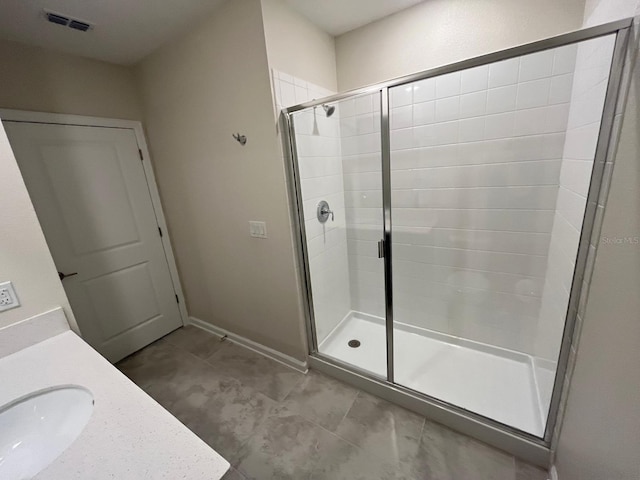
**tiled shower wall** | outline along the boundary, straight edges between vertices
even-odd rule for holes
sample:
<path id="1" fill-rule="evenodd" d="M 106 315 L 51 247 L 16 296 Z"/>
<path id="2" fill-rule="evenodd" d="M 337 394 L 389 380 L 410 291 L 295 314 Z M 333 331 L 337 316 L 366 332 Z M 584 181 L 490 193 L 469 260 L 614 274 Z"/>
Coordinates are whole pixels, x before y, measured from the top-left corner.
<path id="1" fill-rule="evenodd" d="M 351 300 L 352 310 L 384 318 L 385 299 L 384 284 L 384 263 L 378 256 L 377 243 L 383 236 L 380 116 L 380 94 L 366 94 L 339 102 L 343 170 L 344 174 L 344 192 L 347 220 L 347 230 Z"/>
<path id="2" fill-rule="evenodd" d="M 577 251 L 599 132 L 615 37 L 608 36 L 581 43 L 577 48 L 577 55 L 566 137 L 563 153 L 558 196 L 549 250 L 547 273 L 544 286 L 535 349 L 536 360 L 542 359 L 541 365 L 555 366 L 559 353 Z M 551 392 L 544 397 L 547 403 Z M 611 165 L 606 164 L 605 168 L 610 171 Z M 610 175 L 605 172 L 605 179 Z"/>
<path id="3" fill-rule="evenodd" d="M 391 119 L 394 292 L 394 313 L 398 321 L 532 354 L 547 263 L 548 246 L 553 223 L 571 91 L 575 49 L 570 47 L 552 50 L 394 88 L 391 92 Z M 369 126 L 368 113 L 354 109 L 355 122 L 348 124 L 346 110 L 342 104 L 342 143 L 349 246 L 352 303 L 353 309 L 383 317 L 383 283 L 381 262 L 377 258 L 376 242 L 381 236 L 379 134 L 357 129 L 358 124 Z"/>
<path id="4" fill-rule="evenodd" d="M 348 268 L 345 214 L 339 121 L 339 111 L 328 118 L 321 107 L 314 110 L 304 111 L 293 115 L 295 129 L 307 241 L 316 330 L 319 344 L 349 312 L 351 304 Z M 286 107 L 331 95 L 336 93 L 285 73 L 272 70 L 272 80 L 277 112 Z M 322 200 L 326 200 L 334 212 L 334 222 L 330 218 L 324 225 L 318 221 L 316 214 L 317 204 Z"/>
<path id="5" fill-rule="evenodd" d="M 397 321 L 511 349 L 551 360 L 555 358 L 564 318 L 560 302 L 566 301 L 573 265 L 569 260 L 577 242 L 588 183 L 590 150 L 595 146 L 601 104 L 591 98 L 602 79 L 602 67 L 588 62 L 574 81 L 577 46 L 567 46 L 394 88 L 390 92 L 391 118 L 394 290 L 394 312 Z M 383 262 L 377 256 L 377 242 L 382 236 L 382 204 L 379 95 L 371 94 L 340 101 L 334 114 L 328 119 L 320 107 L 294 114 L 316 322 L 319 343 L 352 310 L 384 317 Z M 280 72 L 274 72 L 274 89 L 278 108 L 329 95 L 333 93 Z M 327 200 L 335 213 L 335 221 L 320 225 L 316 217 L 317 202 Z M 581 47 L 579 67 L 588 59 L 597 63 L 590 46 Z"/>

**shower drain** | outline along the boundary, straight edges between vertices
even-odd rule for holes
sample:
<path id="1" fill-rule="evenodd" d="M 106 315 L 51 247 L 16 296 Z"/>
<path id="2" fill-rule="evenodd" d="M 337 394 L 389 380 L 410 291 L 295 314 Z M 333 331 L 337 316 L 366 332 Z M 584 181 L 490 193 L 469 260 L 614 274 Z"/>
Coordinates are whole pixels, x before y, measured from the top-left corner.
<path id="1" fill-rule="evenodd" d="M 348 346 L 352 348 L 358 348 L 361 344 L 361 342 L 360 341 L 356 339 L 353 339 L 348 342 Z"/>

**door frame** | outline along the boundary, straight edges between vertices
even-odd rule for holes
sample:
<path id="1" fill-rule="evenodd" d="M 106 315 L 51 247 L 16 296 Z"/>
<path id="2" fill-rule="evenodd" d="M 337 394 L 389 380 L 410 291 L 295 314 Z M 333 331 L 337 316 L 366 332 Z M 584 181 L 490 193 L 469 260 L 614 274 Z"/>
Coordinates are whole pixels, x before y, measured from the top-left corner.
<path id="1" fill-rule="evenodd" d="M 613 160 L 610 145 L 615 145 L 616 131 L 613 118 L 622 111 L 623 106 L 618 97 L 627 85 L 628 77 L 623 75 L 628 41 L 633 23 L 632 17 L 575 31 L 437 67 L 417 73 L 281 109 L 280 128 L 284 149 L 295 239 L 303 297 L 309 347 L 309 366 L 404 407 L 540 466 L 547 467 L 553 451 L 557 445 L 557 432 L 561 422 L 570 374 L 569 355 L 574 337 L 580 298 L 587 294 L 583 287 L 593 265 L 589 245 L 590 235 L 598 226 L 595 209 L 604 177 L 604 164 Z M 427 394 L 409 389 L 393 381 L 393 302 L 392 293 L 389 119 L 389 88 L 469 68 L 611 34 L 616 35 L 608 86 L 606 94 L 581 235 L 578 250 L 552 396 L 543 438 L 536 436 L 440 400 Z M 292 113 L 364 94 L 379 94 L 381 106 L 381 155 L 383 206 L 383 245 L 385 268 L 385 293 L 387 377 L 382 378 L 319 352 L 315 326 L 301 189 Z"/>
<path id="2" fill-rule="evenodd" d="M 164 234 L 160 237 L 168 267 L 173 288 L 178 300 L 178 308 L 182 325 L 187 325 L 189 321 L 182 288 L 164 213 L 152 163 L 145 136 L 143 127 L 140 121 L 65 114 L 5 109 L 0 108 L 0 122 L 8 121 L 22 123 L 50 124 L 59 125 L 127 129 L 133 130 L 142 159 L 141 159 L 157 225 Z"/>

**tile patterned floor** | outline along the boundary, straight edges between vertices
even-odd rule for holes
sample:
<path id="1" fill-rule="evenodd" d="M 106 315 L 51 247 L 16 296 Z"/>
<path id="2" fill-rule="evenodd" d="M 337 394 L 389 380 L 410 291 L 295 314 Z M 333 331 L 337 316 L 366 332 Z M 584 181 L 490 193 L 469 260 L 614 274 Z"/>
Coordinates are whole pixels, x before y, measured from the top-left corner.
<path id="1" fill-rule="evenodd" d="M 361 480 L 546 480 L 546 473 L 511 456 L 430 421 L 416 414 L 316 372 L 303 375 L 281 364 L 228 341 L 220 342 L 218 338 L 196 327 L 189 326 L 178 330 L 118 363 L 117 367 L 231 463 L 233 467 L 223 480 Z"/>

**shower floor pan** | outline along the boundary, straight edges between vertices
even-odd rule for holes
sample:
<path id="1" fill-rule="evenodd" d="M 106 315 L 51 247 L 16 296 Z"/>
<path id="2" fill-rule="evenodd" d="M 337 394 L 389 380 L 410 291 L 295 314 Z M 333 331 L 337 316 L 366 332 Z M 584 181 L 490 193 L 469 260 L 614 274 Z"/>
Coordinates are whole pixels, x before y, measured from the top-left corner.
<path id="1" fill-rule="evenodd" d="M 540 394 L 531 356 L 395 322 L 394 336 L 395 350 L 395 382 L 409 388 L 537 436 L 543 436 L 545 417 L 542 411 Z M 357 312 L 350 312 L 318 347 L 320 353 L 352 365 L 381 377 L 386 377 L 386 348 L 384 319 Z M 359 346 L 354 348 L 348 345 L 351 340 L 359 340 Z M 543 381 L 548 382 L 552 376 L 547 375 Z"/>

